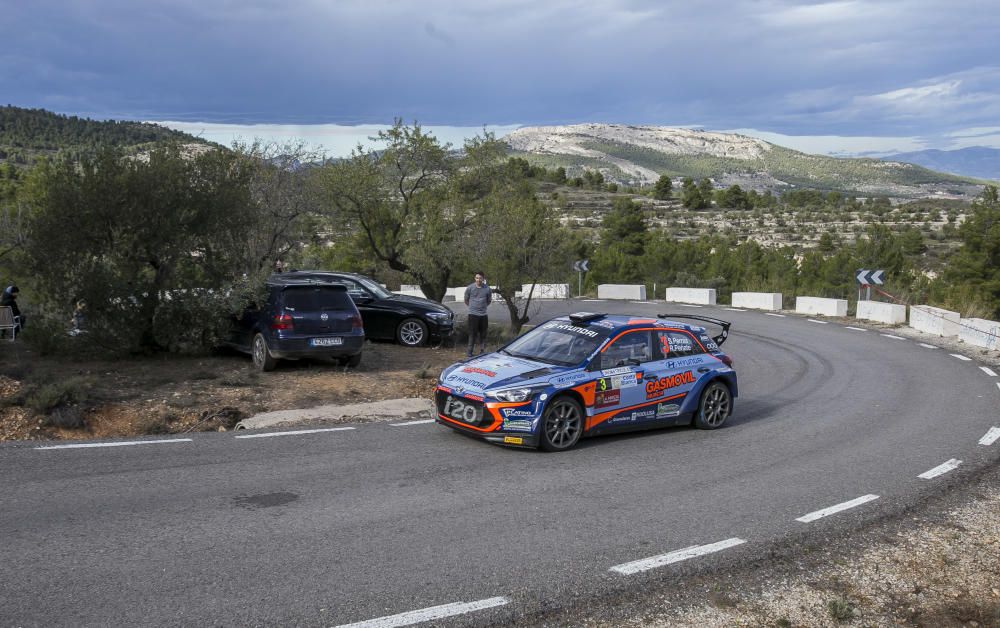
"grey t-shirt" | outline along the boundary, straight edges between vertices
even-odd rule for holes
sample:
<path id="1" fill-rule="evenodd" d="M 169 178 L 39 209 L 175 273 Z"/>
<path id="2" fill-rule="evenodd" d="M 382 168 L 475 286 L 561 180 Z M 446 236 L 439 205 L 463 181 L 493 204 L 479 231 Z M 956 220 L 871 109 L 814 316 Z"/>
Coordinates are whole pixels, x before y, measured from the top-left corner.
<path id="1" fill-rule="evenodd" d="M 491 301 L 491 291 L 488 285 L 484 283 L 483 287 L 477 287 L 475 283 L 471 283 L 465 290 L 464 300 L 468 306 L 468 313 L 472 315 L 484 316 L 487 315 L 487 308 Z"/>

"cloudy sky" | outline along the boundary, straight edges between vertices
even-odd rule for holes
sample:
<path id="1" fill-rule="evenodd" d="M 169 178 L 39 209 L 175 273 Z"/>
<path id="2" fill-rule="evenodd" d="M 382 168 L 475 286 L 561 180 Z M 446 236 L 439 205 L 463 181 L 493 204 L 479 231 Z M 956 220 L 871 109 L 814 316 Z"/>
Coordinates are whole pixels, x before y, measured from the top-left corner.
<path id="1" fill-rule="evenodd" d="M 717 1 L 423 0 L 0 0 L 0 101 L 89 117 L 171 121 L 214 139 L 255 135 L 292 136 L 346 147 L 396 116 L 430 125 L 450 140 L 486 125 L 499 130 L 524 125 L 612 122 L 738 130 L 815 152 L 854 153 L 986 145 L 1000 147 L 1000 2 L 953 0 L 871 0 L 816 2 L 773 0 Z"/>

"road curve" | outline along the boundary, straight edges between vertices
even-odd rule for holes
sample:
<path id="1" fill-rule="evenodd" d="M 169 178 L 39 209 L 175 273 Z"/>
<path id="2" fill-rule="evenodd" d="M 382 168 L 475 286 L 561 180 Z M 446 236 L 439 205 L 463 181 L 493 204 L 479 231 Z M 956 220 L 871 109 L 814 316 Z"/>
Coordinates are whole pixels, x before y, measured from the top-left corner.
<path id="1" fill-rule="evenodd" d="M 942 484 L 1000 459 L 1000 442 L 981 444 L 991 428 L 1000 425 L 998 381 L 975 364 L 911 341 L 793 316 L 647 304 L 586 303 L 545 301 L 537 318 L 580 309 L 648 314 L 666 310 L 732 319 L 733 333 L 725 348 L 734 358 L 742 393 L 727 427 L 711 432 L 682 428 L 586 440 L 574 451 L 558 454 L 503 449 L 464 437 L 434 424 L 362 424 L 352 429 L 239 440 L 234 434 L 195 434 L 189 441 L 100 448 L 36 449 L 38 442 L 0 446 L 0 582 L 0 617 L 4 625 L 346 625 L 390 626 L 430 620 L 436 625 L 499 623 L 702 569 L 723 567 L 789 535 L 814 534 L 909 507 Z"/>

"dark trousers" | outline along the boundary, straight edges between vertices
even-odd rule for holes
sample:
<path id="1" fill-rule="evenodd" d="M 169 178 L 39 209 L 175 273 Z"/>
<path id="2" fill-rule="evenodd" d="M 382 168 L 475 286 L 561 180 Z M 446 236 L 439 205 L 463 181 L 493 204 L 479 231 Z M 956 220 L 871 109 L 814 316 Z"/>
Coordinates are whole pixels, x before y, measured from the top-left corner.
<path id="1" fill-rule="evenodd" d="M 488 315 L 478 315 L 468 314 L 468 329 L 469 337 L 467 354 L 471 356 L 478 340 L 480 348 L 480 353 L 485 352 L 486 336 L 488 325 Z"/>

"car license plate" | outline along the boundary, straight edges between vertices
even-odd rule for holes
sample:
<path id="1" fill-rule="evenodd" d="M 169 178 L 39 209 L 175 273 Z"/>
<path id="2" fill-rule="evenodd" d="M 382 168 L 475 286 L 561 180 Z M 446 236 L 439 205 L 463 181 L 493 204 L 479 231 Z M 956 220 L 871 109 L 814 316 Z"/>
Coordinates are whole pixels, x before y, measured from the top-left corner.
<path id="1" fill-rule="evenodd" d="M 315 338 L 311 339 L 311 346 L 337 346 L 343 344 L 343 338 L 339 337 L 330 337 L 328 338 Z"/>
<path id="2" fill-rule="evenodd" d="M 481 408 L 461 399 L 451 396 L 447 396 L 444 408 L 444 414 L 454 419 L 466 422 L 472 424 L 479 422 L 481 415 Z"/>

